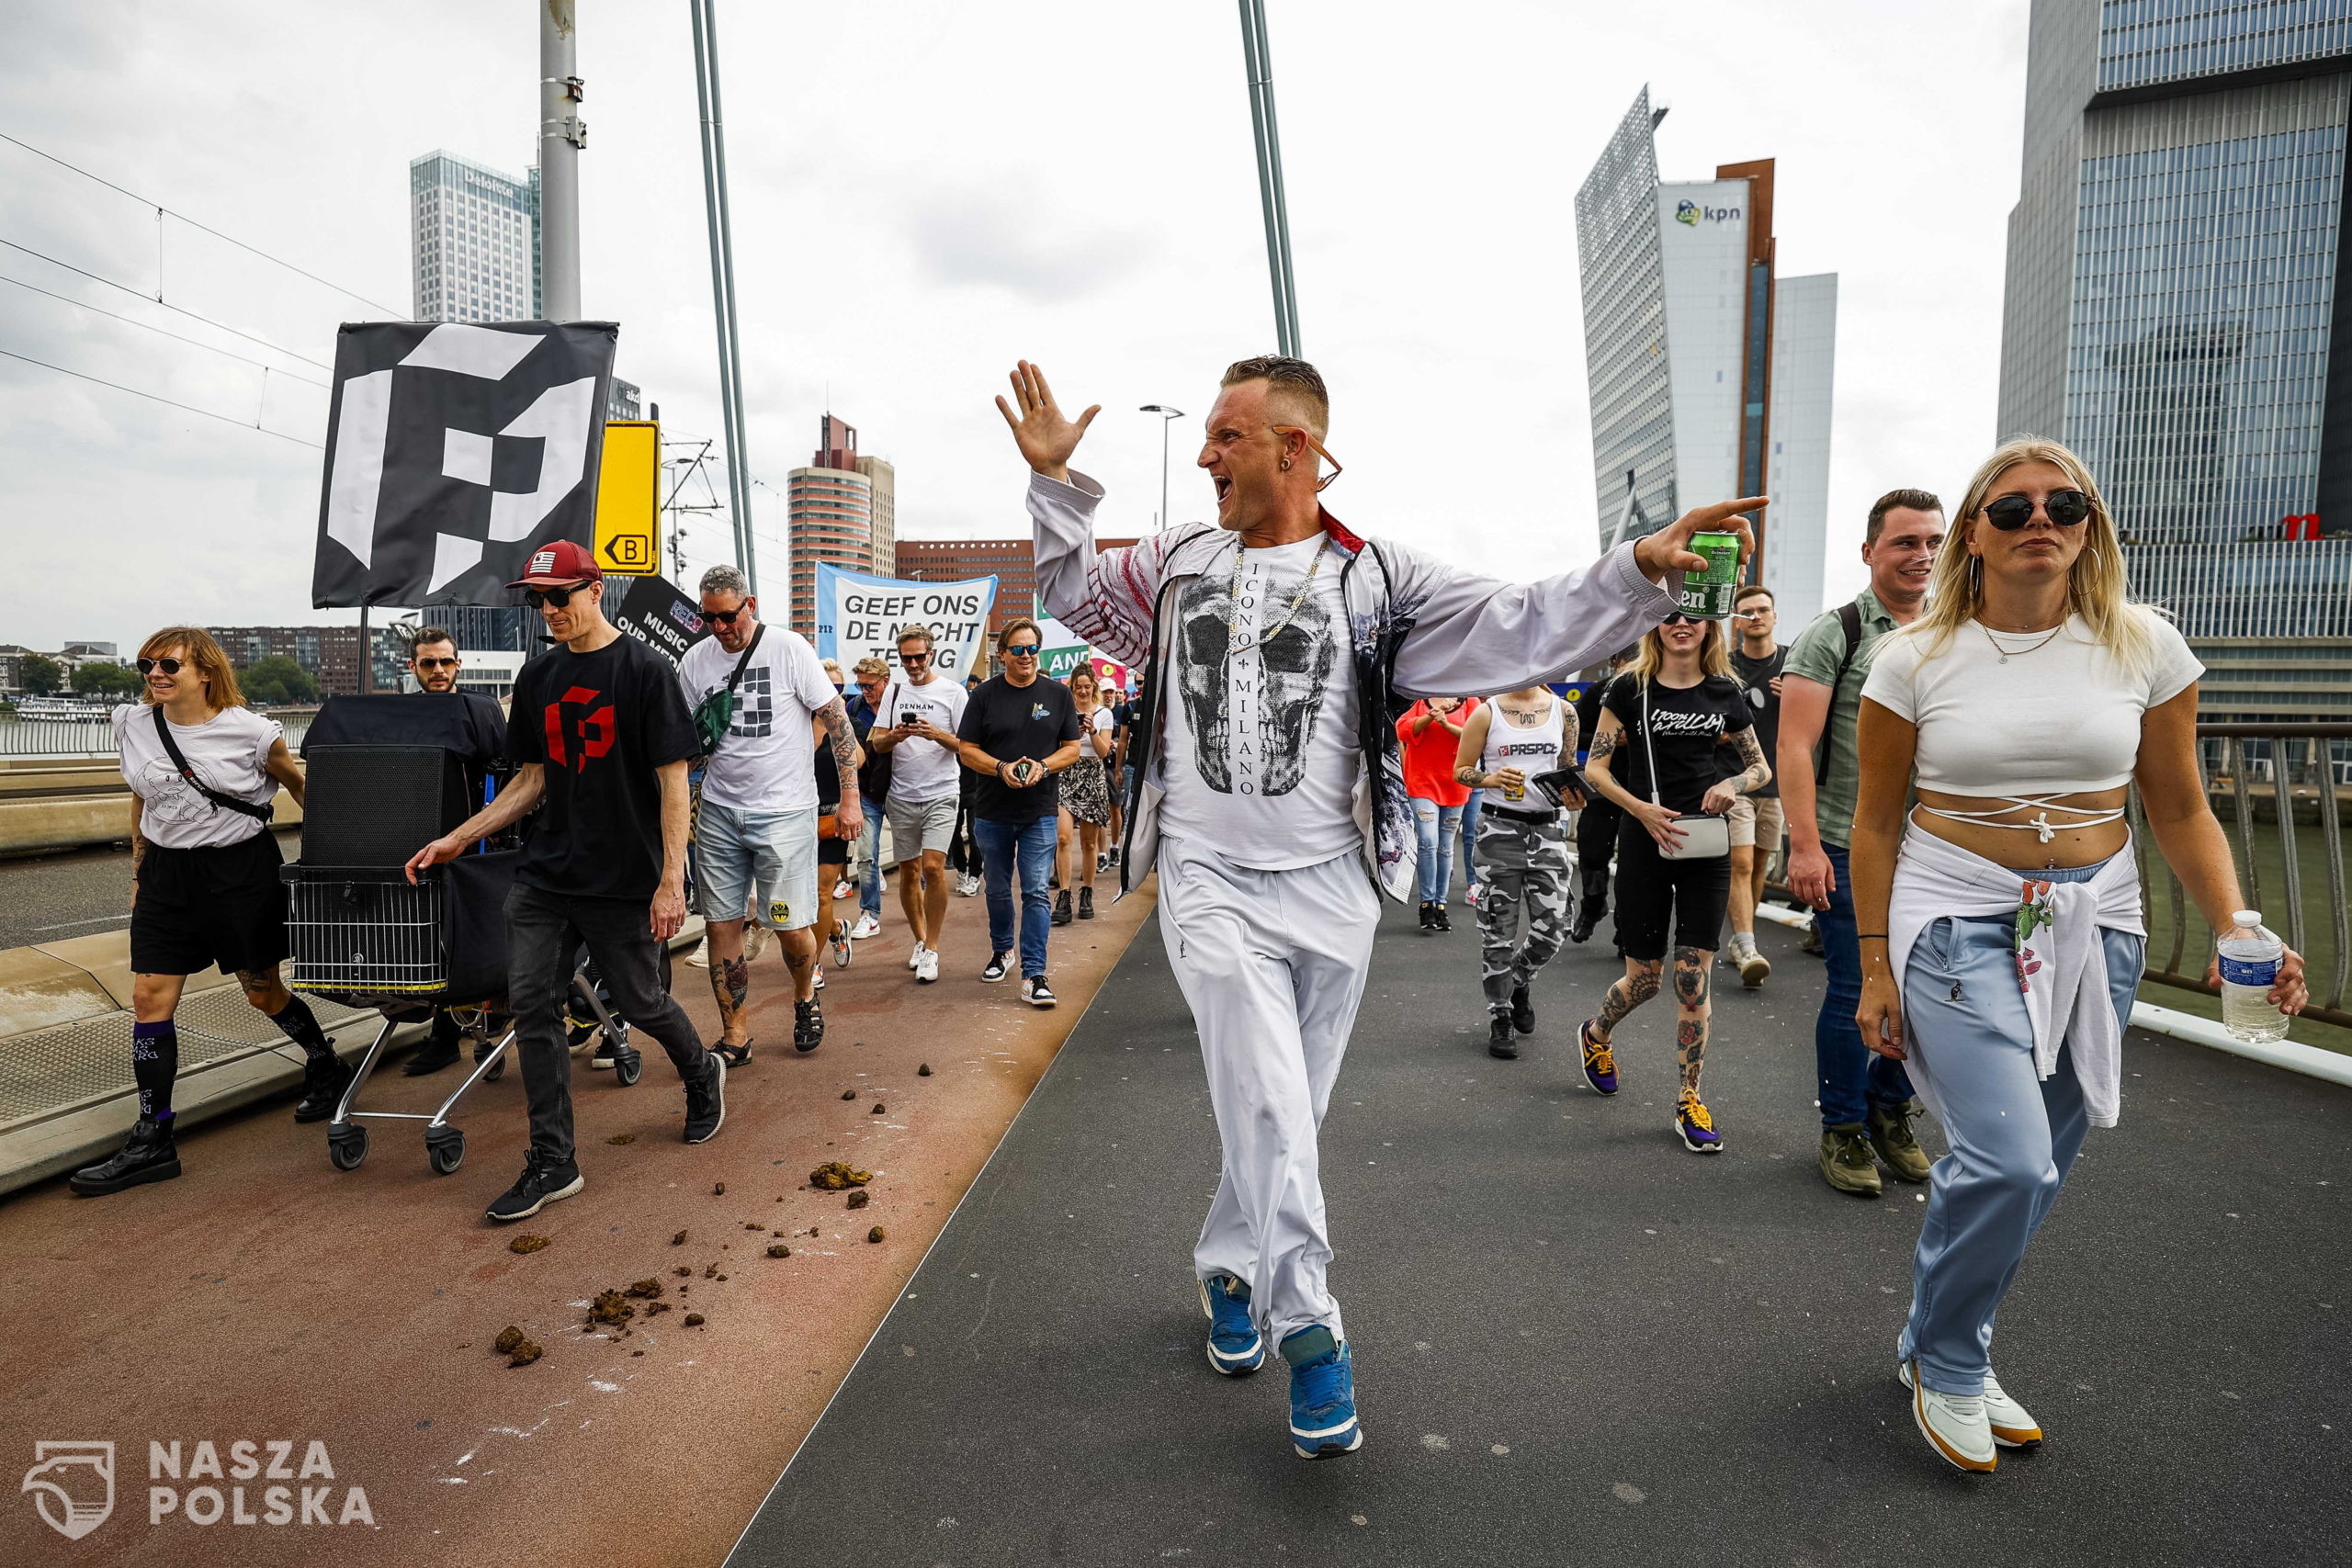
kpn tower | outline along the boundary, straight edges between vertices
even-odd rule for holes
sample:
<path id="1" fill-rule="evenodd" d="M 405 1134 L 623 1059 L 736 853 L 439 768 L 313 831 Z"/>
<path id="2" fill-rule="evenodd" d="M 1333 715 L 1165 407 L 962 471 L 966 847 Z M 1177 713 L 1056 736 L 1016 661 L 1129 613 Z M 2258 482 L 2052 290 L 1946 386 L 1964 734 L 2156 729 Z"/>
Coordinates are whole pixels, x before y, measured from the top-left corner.
<path id="1" fill-rule="evenodd" d="M 1654 130 L 1667 111 L 1654 108 L 1644 87 L 1577 195 L 1577 219 L 1600 533 L 1603 548 L 1666 524 L 1689 504 L 1736 496 L 1769 495 L 1755 579 L 1773 587 L 1783 626 L 1800 626 L 1822 608 L 1838 276 L 1778 276 L 1772 221 L 1774 164 L 1771 159 L 1722 165 L 1712 181 L 1661 182 Z"/>

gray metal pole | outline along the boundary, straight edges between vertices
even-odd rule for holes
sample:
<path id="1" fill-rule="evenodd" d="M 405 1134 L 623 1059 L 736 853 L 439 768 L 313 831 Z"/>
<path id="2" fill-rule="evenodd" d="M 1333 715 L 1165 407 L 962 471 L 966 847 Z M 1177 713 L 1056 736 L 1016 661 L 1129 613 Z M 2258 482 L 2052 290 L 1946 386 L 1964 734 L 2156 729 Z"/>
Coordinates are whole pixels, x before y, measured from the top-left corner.
<path id="1" fill-rule="evenodd" d="M 1162 505 L 1159 512 L 1159 527 L 1164 530 L 1169 525 L 1168 497 L 1169 490 L 1169 429 L 1171 420 L 1163 414 Z"/>
<path id="2" fill-rule="evenodd" d="M 1280 353 L 1294 357 L 1300 355 L 1300 334 L 1272 85 L 1270 48 L 1262 0 L 1239 0 L 1261 199 Z"/>
<path id="3" fill-rule="evenodd" d="M 756 592 L 756 574 L 741 399 L 740 356 L 736 347 L 731 259 L 731 231 L 725 191 L 722 124 L 719 109 L 715 39 L 715 17 L 707 0 L 689 0 L 695 45 L 712 276 L 713 300 L 722 406 L 722 432 L 727 452 L 730 518 L 737 562 Z"/>
<path id="4" fill-rule="evenodd" d="M 584 144 L 584 125 L 575 111 L 583 91 L 576 71 L 575 0 L 539 0 L 541 226 L 544 308 L 548 320 L 565 322 L 581 319 L 577 154 Z"/>
<path id="5" fill-rule="evenodd" d="M 728 323 L 728 349 L 733 400 L 734 490 L 744 518 L 742 568 L 752 591 L 756 593 L 758 581 L 752 510 L 752 479 L 748 468 L 748 444 L 744 411 L 744 380 L 741 366 L 741 331 L 732 265 L 731 211 L 725 150 L 717 37 L 715 0 L 700 0 L 705 11 L 704 27 L 710 51 L 709 83 L 712 136 L 721 243 L 721 261 Z M 789 596 L 788 543 L 785 574 Z"/>

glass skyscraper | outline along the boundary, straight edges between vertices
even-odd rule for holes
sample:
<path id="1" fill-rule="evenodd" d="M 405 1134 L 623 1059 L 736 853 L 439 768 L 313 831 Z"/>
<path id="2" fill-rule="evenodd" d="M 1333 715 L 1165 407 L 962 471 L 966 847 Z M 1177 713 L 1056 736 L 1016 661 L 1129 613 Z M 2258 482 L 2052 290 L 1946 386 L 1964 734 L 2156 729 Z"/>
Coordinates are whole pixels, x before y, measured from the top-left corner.
<path id="1" fill-rule="evenodd" d="M 542 319 L 537 170 L 521 180 L 458 154 L 438 150 L 411 161 L 414 316 L 417 321 L 493 321 Z"/>
<path id="2" fill-rule="evenodd" d="M 2225 4 L 2183 0 L 2037 0 L 2031 11 L 2022 197 L 2010 220 L 1998 432 L 2055 435 L 2084 456 L 2117 514 L 2135 594 L 2169 608 L 2211 670 L 2201 696 L 2209 720 L 2340 719 L 2352 705 L 2352 293 L 2336 287 L 2347 189 L 2345 148 L 2352 90 L 2352 0 Z M 2342 321 L 2347 354 L 2331 354 Z"/>

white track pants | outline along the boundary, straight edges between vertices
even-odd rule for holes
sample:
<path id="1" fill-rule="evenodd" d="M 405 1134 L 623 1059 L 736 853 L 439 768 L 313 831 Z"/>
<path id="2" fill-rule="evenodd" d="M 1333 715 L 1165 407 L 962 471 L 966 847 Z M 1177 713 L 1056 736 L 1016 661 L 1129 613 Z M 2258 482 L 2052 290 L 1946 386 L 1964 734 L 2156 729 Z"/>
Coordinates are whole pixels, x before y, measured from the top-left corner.
<path id="1" fill-rule="evenodd" d="M 1229 865 L 1203 845 L 1164 839 L 1159 850 L 1159 913 L 1170 962 L 1194 1017 L 1223 1152 L 1221 1179 L 1195 1249 L 1196 1276 L 1227 1273 L 1250 1286 L 1252 1317 L 1272 1346 L 1295 1330 L 1321 1324 L 1344 1338 L 1340 1311 L 1326 1284 L 1330 1248 L 1319 1181 L 1317 1135 L 1361 999 L 1379 915 L 1379 902 L 1358 853 L 1291 871 L 1265 872 Z"/>

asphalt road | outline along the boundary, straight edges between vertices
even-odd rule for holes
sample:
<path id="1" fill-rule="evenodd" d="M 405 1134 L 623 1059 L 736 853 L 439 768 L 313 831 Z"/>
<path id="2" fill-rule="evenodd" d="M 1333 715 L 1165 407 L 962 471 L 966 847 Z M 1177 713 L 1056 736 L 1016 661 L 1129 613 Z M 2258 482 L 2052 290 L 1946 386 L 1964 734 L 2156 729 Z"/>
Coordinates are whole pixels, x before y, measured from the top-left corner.
<path id="1" fill-rule="evenodd" d="M 0 949 L 128 929 L 130 907 L 130 856 L 126 849 L 81 851 L 27 859 L 0 861 Z M 290 829 L 279 832 L 280 849 L 288 861 L 299 856 L 300 832 Z"/>
<path id="2" fill-rule="evenodd" d="M 1347 1460 L 1307 1465 L 1289 1454 L 1282 1371 L 1227 1382 L 1205 1366 L 1189 1250 L 1216 1176 L 1217 1147 L 1192 1032 L 1156 931 L 1140 934 L 737 1548 L 732 1564 L 1267 1563 L 1433 1564 L 1666 1562 L 1855 1564 L 2341 1564 L 2352 1529 L 2345 1329 L 2352 1309 L 2352 1092 L 2142 1032 L 2129 1036 L 2122 1125 L 2096 1134 L 2003 1311 L 1995 1364 L 2052 1436 L 1987 1477 L 1962 1476 L 1926 1449 L 1892 1374 L 1922 1205 L 1908 1188 L 1874 1201 L 1833 1193 L 1815 1174 L 1810 1027 L 1821 971 L 1781 927 L 1760 933 L 1780 971 L 1762 992 L 1720 991 L 1707 1088 L 1728 1152 L 1694 1157 L 1671 1136 L 1671 1014 L 1654 1005 L 1618 1032 L 1624 1092 L 1605 1101 L 1582 1088 L 1571 1040 L 1614 964 L 1598 946 L 1570 950 L 1537 985 L 1541 1030 L 1516 1064 L 1484 1055 L 1473 936 L 1423 937 L 1395 909 L 1323 1137 L 1323 1169 L 1367 1445 Z"/>

